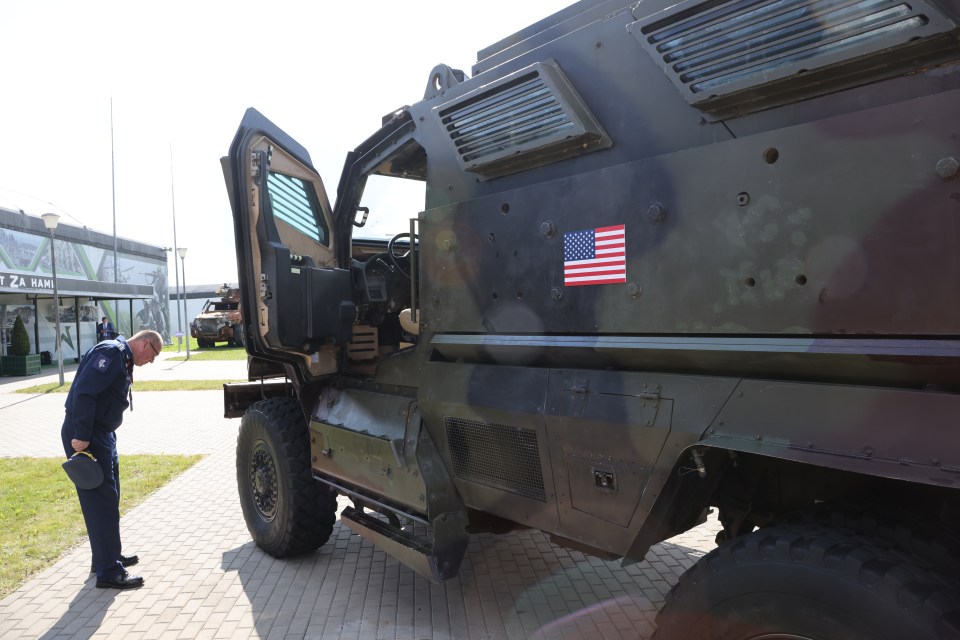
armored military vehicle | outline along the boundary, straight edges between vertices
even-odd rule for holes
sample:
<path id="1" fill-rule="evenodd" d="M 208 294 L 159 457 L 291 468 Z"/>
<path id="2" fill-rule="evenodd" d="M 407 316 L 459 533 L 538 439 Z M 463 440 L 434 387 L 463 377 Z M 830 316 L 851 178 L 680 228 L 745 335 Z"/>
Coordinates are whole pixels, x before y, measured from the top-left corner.
<path id="1" fill-rule="evenodd" d="M 440 64 L 428 74 L 423 99 L 389 113 L 370 137 L 348 154 L 332 203 L 306 149 L 257 111 L 246 112 L 223 166 L 233 211 L 251 382 L 225 389 L 226 414 L 242 417 L 238 439 L 237 476 L 245 518 L 256 544 L 277 557 L 310 551 L 327 541 L 336 518 L 335 495 L 353 500 L 338 519 L 421 574 L 440 581 L 456 576 L 470 533 L 526 527 L 544 531 L 554 543 L 625 563 L 641 562 L 652 545 L 719 515 L 718 546 L 678 581 L 658 617 L 659 638 L 960 638 L 960 160 L 960 2 L 863 0 L 582 1 L 480 51 L 470 74 Z M 364 238 L 364 224 L 389 213 L 361 203 L 367 184 L 374 179 L 425 183 L 425 200 L 395 220 L 390 240 Z"/>
<path id="2" fill-rule="evenodd" d="M 244 346 L 244 326 L 242 322 L 242 311 L 240 305 L 240 290 L 225 283 L 216 290 L 217 298 L 206 301 L 202 310 L 191 323 L 191 336 L 195 338 L 200 348 L 214 347 L 218 342 L 225 342 L 231 346 Z"/>

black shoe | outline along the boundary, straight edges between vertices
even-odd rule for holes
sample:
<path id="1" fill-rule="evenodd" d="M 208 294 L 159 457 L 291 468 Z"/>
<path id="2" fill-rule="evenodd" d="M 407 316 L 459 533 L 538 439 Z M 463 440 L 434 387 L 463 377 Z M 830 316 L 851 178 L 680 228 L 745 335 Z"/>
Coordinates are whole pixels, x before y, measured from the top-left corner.
<path id="1" fill-rule="evenodd" d="M 119 560 L 123 567 L 127 567 L 132 566 L 138 564 L 139 560 L 138 555 L 126 556 L 120 555 Z M 96 572 L 95 566 L 92 563 L 90 571 L 92 573 Z"/>
<path id="2" fill-rule="evenodd" d="M 134 589 L 142 587 L 144 583 L 144 578 L 125 572 L 113 579 L 98 579 L 95 587 L 105 589 L 109 588 L 118 589 Z"/>

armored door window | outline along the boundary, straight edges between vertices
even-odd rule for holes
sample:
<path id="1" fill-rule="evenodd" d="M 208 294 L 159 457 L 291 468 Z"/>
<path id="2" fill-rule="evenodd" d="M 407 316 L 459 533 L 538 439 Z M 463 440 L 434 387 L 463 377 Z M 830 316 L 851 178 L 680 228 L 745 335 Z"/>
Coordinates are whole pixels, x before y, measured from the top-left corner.
<path id="1" fill-rule="evenodd" d="M 328 245 L 329 231 L 313 185 L 300 178 L 286 175 L 270 170 L 268 177 L 268 192 L 272 209 L 276 220 L 287 224 L 295 230 L 324 245 Z"/>

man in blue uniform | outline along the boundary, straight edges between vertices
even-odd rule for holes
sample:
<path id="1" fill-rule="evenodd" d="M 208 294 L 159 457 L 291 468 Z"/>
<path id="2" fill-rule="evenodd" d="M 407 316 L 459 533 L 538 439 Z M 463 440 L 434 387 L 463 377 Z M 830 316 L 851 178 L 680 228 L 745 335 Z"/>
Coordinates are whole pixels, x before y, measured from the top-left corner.
<path id="1" fill-rule="evenodd" d="M 98 343 L 85 354 L 78 368 L 65 404 L 66 414 L 61 433 L 65 454 L 69 457 L 77 451 L 87 451 L 96 458 L 104 473 L 104 483 L 93 489 L 77 489 L 93 555 L 93 569 L 97 575 L 96 587 L 123 589 L 137 588 L 143 585 L 143 578 L 129 574 L 124 567 L 137 564 L 138 556 L 122 556 L 119 526 L 119 501 L 120 491 L 119 470 L 115 431 L 121 424 L 124 411 L 133 399 L 130 390 L 134 367 L 153 362 L 163 346 L 160 334 L 146 329 L 126 340 L 122 336 Z"/>

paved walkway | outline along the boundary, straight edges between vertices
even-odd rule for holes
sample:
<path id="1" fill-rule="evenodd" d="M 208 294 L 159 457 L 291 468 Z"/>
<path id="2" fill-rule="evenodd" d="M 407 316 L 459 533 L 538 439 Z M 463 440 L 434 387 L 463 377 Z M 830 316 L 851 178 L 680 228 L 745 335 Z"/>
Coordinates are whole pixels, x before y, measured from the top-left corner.
<path id="1" fill-rule="evenodd" d="M 441 585 L 431 584 L 337 523 L 332 539 L 316 553 L 292 560 L 274 560 L 250 543 L 236 494 L 234 447 L 239 421 L 222 418 L 222 395 L 216 391 L 139 393 L 118 435 L 121 460 L 124 453 L 203 453 L 207 457 L 122 518 L 125 551 L 142 557 L 135 571 L 146 578 L 144 589 L 121 592 L 95 589 L 89 570 L 89 550 L 84 541 L 53 565 L 0 603 L 0 638 L 162 638 L 258 638 L 379 639 L 648 638 L 655 616 L 675 578 L 711 546 L 718 525 L 710 523 L 653 548 L 646 561 L 626 568 L 554 546 L 542 534 L 531 532 L 473 536 L 458 578 Z M 63 394 L 33 396 L 10 393 L 27 382 L 0 378 L 0 436 L 4 456 L 60 456 L 59 433 Z M 245 361 L 175 363 L 166 361 L 138 369 L 139 377 L 243 379 Z M 28 425 L 32 438 L 24 438 L 24 425 Z"/>

